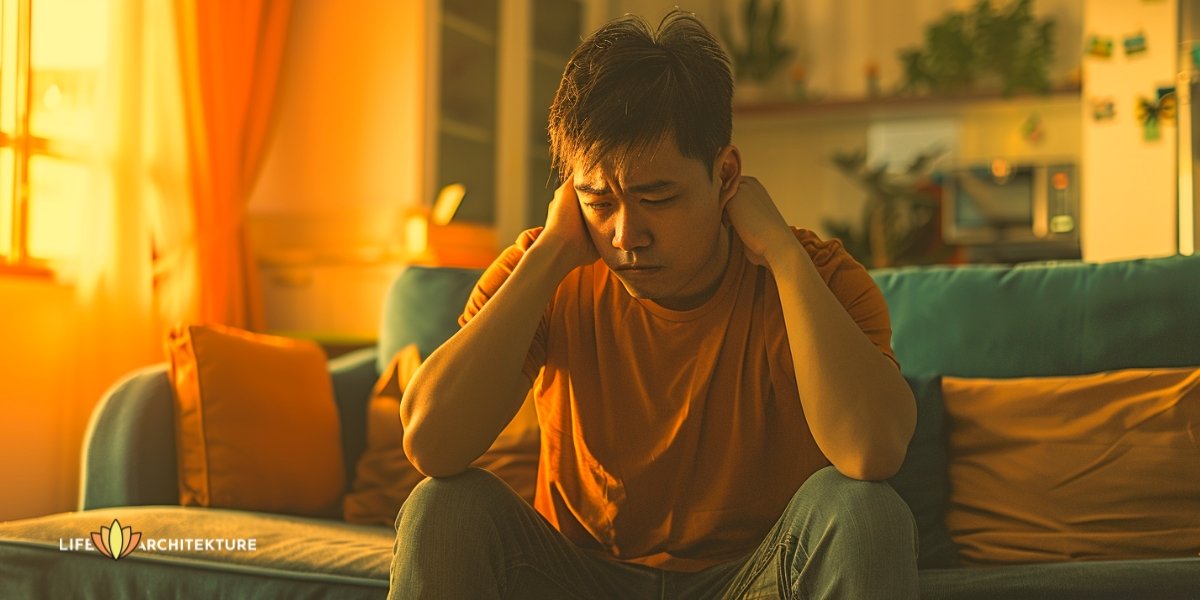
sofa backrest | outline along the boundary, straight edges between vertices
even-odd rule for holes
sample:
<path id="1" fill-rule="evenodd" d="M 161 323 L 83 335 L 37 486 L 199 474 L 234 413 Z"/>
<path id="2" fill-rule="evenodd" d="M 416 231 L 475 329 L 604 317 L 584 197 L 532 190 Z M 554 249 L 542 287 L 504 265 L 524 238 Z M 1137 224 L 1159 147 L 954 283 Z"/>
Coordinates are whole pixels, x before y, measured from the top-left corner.
<path id="1" fill-rule="evenodd" d="M 405 269 L 391 285 L 384 299 L 377 352 L 377 371 L 382 374 L 395 353 L 410 344 L 417 343 L 422 358 L 427 357 L 458 330 L 458 319 L 475 284 L 482 274 L 483 270 L 445 267 L 410 266 Z"/>
<path id="2" fill-rule="evenodd" d="M 938 374 L 968 377 L 1008 377 L 1070 375 L 1125 368 L 1200 365 L 1200 254 L 1103 263 L 1065 262 L 1010 266 L 982 265 L 915 267 L 876 270 L 871 273 L 888 302 L 893 330 L 893 347 L 906 375 Z M 415 342 L 424 358 L 458 330 L 457 319 L 482 271 L 477 269 L 411 266 L 398 276 L 385 296 L 377 353 L 377 371 L 382 372 L 395 352 Z"/>
<path id="3" fill-rule="evenodd" d="M 1006 266 L 911 267 L 871 272 L 888 302 L 893 330 L 893 347 L 904 372 L 911 375 L 938 374 L 968 377 L 1012 377 L 1070 375 L 1126 368 L 1200 365 L 1200 255 L 1100 263 L 1067 262 Z"/>

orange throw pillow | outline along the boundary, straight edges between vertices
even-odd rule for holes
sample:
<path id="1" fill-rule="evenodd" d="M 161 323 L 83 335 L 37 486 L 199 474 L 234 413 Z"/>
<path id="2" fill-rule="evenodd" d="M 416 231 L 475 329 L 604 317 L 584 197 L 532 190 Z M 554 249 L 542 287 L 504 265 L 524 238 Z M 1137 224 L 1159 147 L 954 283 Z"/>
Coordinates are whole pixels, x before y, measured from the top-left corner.
<path id="1" fill-rule="evenodd" d="M 1200 369 L 1138 369 L 1079 376 L 999 380 L 943 378 L 943 392 L 949 427 L 949 474 L 951 493 L 946 525 L 966 564 L 985 564 L 1196 556 L 1200 545 L 1200 413 Z"/>
<path id="2" fill-rule="evenodd" d="M 402 447 L 403 427 L 399 417 L 399 408 L 404 388 L 422 362 L 416 344 L 407 346 L 397 353 L 377 384 L 368 407 L 367 426 L 367 446 L 357 465 L 351 491 L 346 494 L 343 504 L 343 519 L 352 523 L 393 525 L 400 507 L 416 485 L 425 478 L 409 461 Z M 485 454 L 472 464 L 490 471 L 506 482 L 520 495 L 532 504 L 536 481 L 540 438 L 535 408 L 528 397 L 513 419 Z"/>
<path id="3" fill-rule="evenodd" d="M 316 343 L 247 332 L 227 326 L 182 326 L 169 333 L 167 345 L 176 404 L 176 434 L 181 505 L 227 508 L 316 516 L 336 516 L 345 486 L 339 420 L 324 352 Z"/>

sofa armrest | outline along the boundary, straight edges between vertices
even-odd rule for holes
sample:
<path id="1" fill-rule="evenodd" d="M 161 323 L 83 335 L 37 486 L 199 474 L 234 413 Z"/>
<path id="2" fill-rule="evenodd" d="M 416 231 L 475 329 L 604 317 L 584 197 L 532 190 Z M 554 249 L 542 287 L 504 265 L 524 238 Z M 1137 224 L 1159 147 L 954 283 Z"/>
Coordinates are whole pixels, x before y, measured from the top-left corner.
<path id="1" fill-rule="evenodd" d="M 174 400 L 166 362 L 133 372 L 111 388 L 93 411 L 84 440 L 80 502 L 81 509 L 144 505 L 176 505 L 179 500 L 175 441 Z M 365 448 L 367 403 L 377 378 L 375 348 L 367 348 L 330 360 L 329 367 L 339 412 L 348 485 L 358 459 Z"/>
<path id="2" fill-rule="evenodd" d="M 366 442 L 366 418 L 368 402 L 379 375 L 376 365 L 377 352 L 374 347 L 361 349 L 338 357 L 328 362 L 340 419 L 343 454 L 345 462 L 347 489 L 351 485 L 358 459 L 365 450 Z"/>
<path id="3" fill-rule="evenodd" d="M 132 373 L 112 387 L 104 396 L 93 412 L 84 440 L 80 505 L 82 510 L 119 506 L 165 504 L 170 505 L 178 504 L 178 498 L 173 396 L 165 362 Z"/>

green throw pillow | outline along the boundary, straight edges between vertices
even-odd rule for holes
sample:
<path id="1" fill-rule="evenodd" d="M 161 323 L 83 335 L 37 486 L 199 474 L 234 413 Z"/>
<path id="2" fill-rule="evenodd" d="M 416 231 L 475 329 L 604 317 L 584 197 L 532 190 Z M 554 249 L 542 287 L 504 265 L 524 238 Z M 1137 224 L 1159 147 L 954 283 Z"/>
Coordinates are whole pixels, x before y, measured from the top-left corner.
<path id="1" fill-rule="evenodd" d="M 378 343 L 377 372 L 382 374 L 394 355 L 408 344 L 417 344 L 421 356 L 427 357 L 459 329 L 458 320 L 475 285 L 482 274 L 483 270 L 445 267 L 408 266 L 394 281 L 385 298 Z"/>
<path id="2" fill-rule="evenodd" d="M 905 376 L 915 396 L 917 407 L 917 419 L 915 431 L 904 462 L 899 471 L 889 482 L 910 508 L 916 520 L 919 538 L 918 568 L 941 568 L 957 566 L 957 550 L 946 529 L 944 518 L 947 510 L 949 497 L 947 435 L 940 375 Z"/>

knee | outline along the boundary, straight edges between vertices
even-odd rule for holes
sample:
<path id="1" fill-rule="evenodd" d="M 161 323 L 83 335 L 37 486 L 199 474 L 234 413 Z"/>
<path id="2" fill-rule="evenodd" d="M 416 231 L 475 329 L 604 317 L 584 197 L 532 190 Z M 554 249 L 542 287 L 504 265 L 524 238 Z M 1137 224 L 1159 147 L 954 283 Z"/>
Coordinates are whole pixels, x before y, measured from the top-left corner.
<path id="1" fill-rule="evenodd" d="M 503 481 L 488 471 L 471 466 L 466 471 L 450 477 L 440 478 L 428 477 L 417 484 L 403 504 L 397 517 L 396 526 L 398 531 L 407 524 L 421 522 L 422 529 L 451 527 L 468 528 L 477 527 L 480 520 L 494 517 L 491 513 L 502 510 L 506 507 L 505 499 L 516 494 Z"/>
<path id="2" fill-rule="evenodd" d="M 903 500 L 888 483 L 856 480 L 845 476 L 833 467 L 827 467 L 813 474 L 801 487 L 793 498 L 793 504 L 799 503 L 809 506 L 829 525 L 834 525 L 845 534 L 854 532 L 866 536 L 877 535 L 882 531 L 891 531 L 903 536 L 908 535 L 915 536 L 915 525 L 911 511 Z"/>
<path id="3" fill-rule="evenodd" d="M 881 511 L 886 512 L 901 509 L 907 512 L 907 505 L 887 482 L 862 481 L 850 478 L 842 474 L 834 467 L 830 466 L 816 471 L 802 486 L 796 495 L 804 494 L 820 498 L 821 503 L 827 506 L 844 506 L 854 509 L 876 509 L 871 512 Z"/>
<path id="4" fill-rule="evenodd" d="M 785 585 L 792 591 L 786 597 L 917 598 L 917 547 L 915 523 L 907 505 L 888 483 L 861 481 L 846 477 L 831 466 L 813 474 L 798 490 L 789 506 L 788 532 L 795 537 L 796 551 L 790 559 L 794 581 Z"/>

